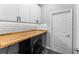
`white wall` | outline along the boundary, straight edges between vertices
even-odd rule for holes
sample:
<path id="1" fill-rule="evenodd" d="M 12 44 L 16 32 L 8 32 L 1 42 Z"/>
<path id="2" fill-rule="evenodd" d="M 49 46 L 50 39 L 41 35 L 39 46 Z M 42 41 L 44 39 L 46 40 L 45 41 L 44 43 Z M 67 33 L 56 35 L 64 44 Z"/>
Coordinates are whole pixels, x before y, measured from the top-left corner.
<path id="1" fill-rule="evenodd" d="M 76 22 L 75 24 L 76 20 L 76 11 L 75 13 L 76 9 L 76 5 L 68 4 L 45 4 L 47 5 L 43 5 L 41 6 L 42 10 L 42 22 L 47 24 L 48 26 L 48 33 L 47 46 L 48 47 L 51 49 L 52 44 L 51 46 L 50 43 L 52 39 L 52 35 L 51 30 L 52 32 L 51 27 L 52 27 L 51 18 L 51 13 L 53 13 L 55 11 L 59 11 L 63 10 L 70 9 L 72 8 L 73 14 L 72 18 L 73 16 L 73 35 L 74 33 L 73 38 L 74 46 L 72 47 L 76 47 L 75 43 L 76 39 L 76 27 L 75 29 L 76 25 Z"/>
<path id="2" fill-rule="evenodd" d="M 17 32 L 30 30 L 37 29 L 37 24 L 33 24 L 23 23 L 9 22 L 0 22 L 0 34 L 10 33 L 13 32 Z"/>
<path id="3" fill-rule="evenodd" d="M 0 22 L 0 34 L 4 34 L 14 32 L 26 31 L 31 30 L 39 29 L 43 30 L 47 30 L 47 25 L 45 24 L 35 24 L 27 23 L 23 23 L 11 22 Z"/>

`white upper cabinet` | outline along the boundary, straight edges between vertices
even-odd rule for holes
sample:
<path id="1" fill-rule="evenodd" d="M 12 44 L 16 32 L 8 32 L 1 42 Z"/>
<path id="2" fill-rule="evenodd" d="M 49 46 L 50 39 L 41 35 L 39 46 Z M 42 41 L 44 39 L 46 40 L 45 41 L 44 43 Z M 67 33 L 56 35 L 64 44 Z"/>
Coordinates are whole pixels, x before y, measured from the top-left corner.
<path id="1" fill-rule="evenodd" d="M 17 15 L 21 17 L 21 21 L 23 22 L 27 22 L 30 21 L 30 10 L 29 12 L 30 8 L 29 5 L 19 5 L 19 10 L 18 14 L 20 15 Z"/>
<path id="2" fill-rule="evenodd" d="M 30 8 L 30 21 L 34 22 L 39 21 L 37 22 L 41 22 L 41 8 L 37 5 L 31 5 Z"/>
<path id="3" fill-rule="evenodd" d="M 18 5 L 14 4 L 0 4 L 0 20 L 5 20 L 12 21 L 16 21 L 18 13 L 17 14 L 18 10 Z"/>
<path id="4" fill-rule="evenodd" d="M 34 4 L 35 5 L 29 4 L 27 5 L 20 5 L 19 8 L 19 16 L 21 16 L 21 21 L 25 22 L 29 22 L 36 23 L 37 19 L 40 23 L 41 21 L 41 9 L 38 5 Z"/>
<path id="5" fill-rule="evenodd" d="M 24 22 L 29 22 L 36 23 L 37 19 L 39 23 L 40 21 L 41 23 L 41 8 L 36 4 L 0 4 L 0 20 L 14 21 L 17 21 L 17 17 L 21 17 L 21 21 Z"/>

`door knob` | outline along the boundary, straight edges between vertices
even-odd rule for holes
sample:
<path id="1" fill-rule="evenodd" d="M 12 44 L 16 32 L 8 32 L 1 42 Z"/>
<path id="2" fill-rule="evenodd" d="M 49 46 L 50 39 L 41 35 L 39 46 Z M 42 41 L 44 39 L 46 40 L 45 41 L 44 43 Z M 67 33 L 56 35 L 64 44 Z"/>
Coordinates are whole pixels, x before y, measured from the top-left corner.
<path id="1" fill-rule="evenodd" d="M 67 37 L 70 37 L 70 35 L 67 35 Z"/>

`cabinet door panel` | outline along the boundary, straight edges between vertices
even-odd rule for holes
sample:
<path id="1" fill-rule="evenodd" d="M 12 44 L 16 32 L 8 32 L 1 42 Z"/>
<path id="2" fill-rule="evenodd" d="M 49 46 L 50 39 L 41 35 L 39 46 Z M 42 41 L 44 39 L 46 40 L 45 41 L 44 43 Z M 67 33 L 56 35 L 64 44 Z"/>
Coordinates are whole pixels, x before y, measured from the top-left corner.
<path id="1" fill-rule="evenodd" d="M 0 49 L 0 54 L 7 54 L 8 52 L 8 48 L 9 47 Z"/>
<path id="2" fill-rule="evenodd" d="M 15 45 L 10 46 L 8 52 L 8 54 L 14 54 L 19 52 L 19 44 L 15 44 Z"/>
<path id="3" fill-rule="evenodd" d="M 20 5 L 19 8 L 19 16 L 21 16 L 21 21 L 24 22 L 29 22 L 36 23 L 36 20 L 39 20 L 40 22 L 41 18 L 41 9 L 38 5 L 34 4 L 35 5 L 29 4 L 25 5 Z"/>
<path id="4" fill-rule="evenodd" d="M 30 8 L 30 21 L 34 22 L 34 23 L 38 20 L 40 23 L 41 17 L 41 8 L 37 5 L 31 5 Z"/>
<path id="5" fill-rule="evenodd" d="M 30 9 L 29 5 L 19 5 L 19 16 L 21 17 L 21 21 L 24 22 L 30 22 L 30 12 L 29 9 L 30 11 L 29 7 Z"/>
<path id="6" fill-rule="evenodd" d="M 18 13 L 17 14 L 18 9 L 18 5 L 14 4 L 0 4 L 0 20 L 1 20 L 14 21 L 16 21 Z"/>

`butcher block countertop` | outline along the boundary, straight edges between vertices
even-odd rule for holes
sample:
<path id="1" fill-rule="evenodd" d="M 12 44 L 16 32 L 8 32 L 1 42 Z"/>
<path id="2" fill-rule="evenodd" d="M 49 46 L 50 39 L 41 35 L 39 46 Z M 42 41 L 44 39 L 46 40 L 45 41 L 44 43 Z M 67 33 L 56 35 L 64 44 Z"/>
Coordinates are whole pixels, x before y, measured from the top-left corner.
<path id="1" fill-rule="evenodd" d="M 4 48 L 9 46 L 20 42 L 28 39 L 39 35 L 43 34 L 47 32 L 47 30 L 32 30 L 28 31 L 18 32 L 6 34 L 2 35 L 0 35 L 0 48 Z"/>

